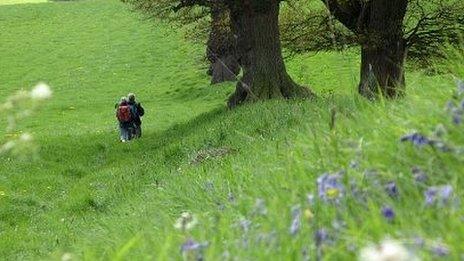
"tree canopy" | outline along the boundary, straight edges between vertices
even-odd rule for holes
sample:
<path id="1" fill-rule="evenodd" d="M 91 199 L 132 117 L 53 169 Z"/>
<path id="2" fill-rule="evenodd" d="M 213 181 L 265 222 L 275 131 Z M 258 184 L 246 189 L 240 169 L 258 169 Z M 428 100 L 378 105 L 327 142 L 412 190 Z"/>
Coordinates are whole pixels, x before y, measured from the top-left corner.
<path id="1" fill-rule="evenodd" d="M 162 18 L 181 25 L 195 25 L 191 35 L 206 42 L 206 58 L 210 61 L 209 73 L 212 77 L 212 83 L 236 79 L 241 69 L 244 73 L 238 81 L 236 93 L 229 98 L 229 105 L 233 107 L 245 100 L 279 97 L 312 97 L 312 92 L 293 91 L 302 89 L 295 84 L 286 73 L 281 53 L 283 47 L 294 53 L 325 50 L 337 50 L 357 46 L 361 46 L 361 63 L 359 93 L 368 98 L 375 98 L 379 93 L 387 97 L 394 98 L 404 94 L 405 81 L 404 72 L 404 61 L 408 56 L 426 67 L 432 59 L 443 56 L 443 43 L 457 43 L 464 28 L 464 4 L 457 0 L 288 0 L 281 9 L 281 0 L 122 0 L 153 17 Z M 272 12 L 276 14 L 267 17 L 267 29 L 259 18 Z M 259 30 L 265 31 L 275 25 L 266 37 Z M 272 75 L 281 75 L 270 83 L 267 79 L 272 79 Z M 265 68 L 281 68 L 273 72 Z M 264 95 L 254 95 L 264 90 Z"/>

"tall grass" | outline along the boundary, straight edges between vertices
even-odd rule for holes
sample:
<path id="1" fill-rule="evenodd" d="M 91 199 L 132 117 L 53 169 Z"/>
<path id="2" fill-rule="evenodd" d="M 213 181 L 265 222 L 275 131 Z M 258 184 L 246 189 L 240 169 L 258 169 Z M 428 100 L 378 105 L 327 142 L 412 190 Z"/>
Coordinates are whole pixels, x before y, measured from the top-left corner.
<path id="1" fill-rule="evenodd" d="M 40 80 L 47 80 L 54 89 L 54 98 L 35 119 L 21 126 L 35 134 L 41 144 L 39 160 L 27 162 L 1 157 L 0 193 L 0 255 L 6 259 L 56 259 L 72 257 L 80 259 L 145 259 L 174 260 L 201 254 L 207 259 L 303 259 L 305 255 L 333 260 L 355 259 L 363 246 L 390 237 L 403 243 L 416 255 L 425 259 L 437 258 L 437 246 L 449 249 L 448 259 L 457 260 L 464 251 L 461 198 L 463 155 L 456 152 L 443 152 L 431 146 L 417 147 L 399 138 L 416 130 L 430 138 L 438 125 L 448 133 L 442 138 L 448 146 L 464 147 L 463 125 L 454 125 L 444 105 L 457 93 L 452 75 L 426 76 L 416 71 L 408 71 L 408 95 L 402 100 L 369 103 L 355 93 L 357 70 L 357 53 L 327 53 L 297 57 L 288 62 L 289 72 L 299 83 L 311 85 L 321 96 L 315 101 L 273 101 L 243 106 L 231 111 L 224 108 L 224 101 L 234 84 L 208 86 L 208 80 L 198 62 L 204 50 L 183 40 L 179 33 L 171 31 L 169 25 L 141 20 L 116 1 L 96 0 L 75 2 L 0 7 L 0 33 L 5 37 L 0 40 L 1 66 L 8 69 L 0 71 L 0 95 L 4 96 L 19 88 L 24 88 Z M 129 144 L 118 144 L 113 109 L 114 100 L 133 90 L 147 109 L 142 139 Z M 316 181 L 323 173 L 342 172 L 343 196 L 335 204 L 318 199 Z M 428 186 L 449 185 L 455 189 L 449 204 L 427 206 L 423 198 Z M 182 232 L 173 226 L 184 211 L 193 214 L 199 222 L 190 230 Z M 300 207 L 301 228 L 292 235 L 289 230 L 293 220 L 292 211 Z M 430 178 L 423 184 L 416 183 L 410 170 L 419 167 Z M 394 181 L 398 188 L 398 196 L 390 197 L 384 187 Z M 397 214 L 393 220 L 386 219 L 381 212 L 387 205 Z M 189 245 L 195 250 L 180 252 L 181 247 L 189 238 L 202 245 Z M 323 228 L 329 237 L 316 244 L 315 234 Z M 462 65 L 456 62 L 454 76 L 462 77 Z M 308 202 L 308 194 L 315 196 L 315 201 Z"/>

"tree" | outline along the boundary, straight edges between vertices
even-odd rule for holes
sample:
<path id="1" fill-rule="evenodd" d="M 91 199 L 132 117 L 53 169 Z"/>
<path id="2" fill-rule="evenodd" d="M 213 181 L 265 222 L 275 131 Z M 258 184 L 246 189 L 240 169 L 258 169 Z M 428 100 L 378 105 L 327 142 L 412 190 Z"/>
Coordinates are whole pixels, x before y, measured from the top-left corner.
<path id="1" fill-rule="evenodd" d="M 236 40 L 230 26 L 229 12 L 228 12 L 227 8 L 219 3 L 212 3 L 210 8 L 211 18 L 209 37 L 208 37 L 206 54 L 207 58 L 210 62 L 210 66 L 208 72 L 212 77 L 211 83 L 214 84 L 229 81 L 235 81 L 240 71 L 240 68 L 236 46 Z"/>
<path id="2" fill-rule="evenodd" d="M 429 69 L 433 68 L 437 59 L 446 59 L 446 50 L 442 47 L 445 42 L 457 47 L 461 46 L 464 29 L 464 4 L 456 0 L 443 1 L 439 0 L 415 0 L 409 2 L 404 25 L 405 37 L 407 41 L 407 59 L 412 61 L 419 67 Z M 295 0 L 283 11 L 281 20 L 282 44 L 292 54 L 311 52 L 341 50 L 359 45 L 360 41 L 356 35 L 331 16 L 323 4 L 307 8 L 307 1 Z M 310 2 L 314 4 L 322 1 Z"/>
<path id="3" fill-rule="evenodd" d="M 377 97 L 379 93 L 387 98 L 393 98 L 403 95 L 405 87 L 404 62 L 409 47 L 434 35 L 446 35 L 456 23 L 456 19 L 462 12 L 458 12 L 455 6 L 463 7 L 459 2 L 448 0 L 433 0 L 429 1 L 419 0 L 321 0 L 332 15 L 352 32 L 356 35 L 357 40 L 361 47 L 361 66 L 360 81 L 358 89 L 360 94 L 370 99 Z M 409 24 L 405 20 L 408 8 L 412 6 L 419 7 L 421 11 L 416 19 L 416 23 L 412 30 L 406 31 Z M 440 8 L 425 9 L 422 4 L 432 2 Z M 448 21 L 442 25 L 442 21 Z"/>
<path id="4" fill-rule="evenodd" d="M 276 98 L 310 98 L 315 96 L 310 89 L 296 84 L 287 73 L 282 55 L 279 27 L 279 14 L 280 0 L 124 0 L 138 4 L 139 9 L 160 12 L 154 8 L 161 2 L 176 12 L 199 6 L 210 10 L 213 16 L 221 16 L 227 13 L 229 17 L 231 35 L 235 41 L 232 45 L 238 62 L 243 71 L 243 75 L 238 81 L 235 92 L 228 98 L 228 106 L 232 108 L 244 102 Z M 215 52 L 216 46 L 222 46 L 213 44 L 213 48 L 209 48 L 213 57 L 220 52 Z M 216 59 L 220 64 L 227 64 L 221 59 Z M 212 39 L 209 43 L 214 43 L 216 39 Z M 227 35 L 225 39 L 231 39 Z M 216 26 L 213 21 L 212 27 Z M 224 45 L 227 47 L 231 43 Z M 215 63 L 215 59 L 210 59 Z"/>
<path id="5" fill-rule="evenodd" d="M 345 1 L 333 0 L 320 0 L 323 1 L 330 13 L 351 31 L 357 35 L 361 45 L 361 66 L 360 81 L 358 89 L 360 94 L 371 99 L 375 97 L 380 90 L 382 95 L 391 98 L 397 97 L 403 93 L 405 84 L 404 71 L 404 60 L 406 53 L 406 45 L 404 40 L 403 23 L 408 5 L 408 0 L 349 0 Z"/>
<path id="6" fill-rule="evenodd" d="M 228 103 L 229 107 L 234 107 L 246 101 L 250 101 L 277 98 L 310 98 L 315 96 L 310 89 L 296 84 L 287 73 L 282 55 L 282 50 L 280 41 L 279 22 L 279 14 L 280 0 L 230 0 L 226 2 L 230 11 L 231 26 L 232 30 L 237 37 L 237 49 L 239 53 L 239 61 L 243 71 L 243 76 L 237 84 L 236 90 L 229 98 Z"/>
<path id="7" fill-rule="evenodd" d="M 143 12 L 147 17 L 152 18 L 165 20 L 171 24 L 186 28 L 186 34 L 189 39 L 195 42 L 202 42 L 207 41 L 206 52 L 206 58 L 209 62 L 209 67 L 207 72 L 211 77 L 211 83 L 214 84 L 229 81 L 235 81 L 240 71 L 240 67 L 237 60 L 235 46 L 235 40 L 230 29 L 227 9 L 218 1 L 206 2 L 203 8 L 186 7 L 175 9 L 179 2 L 176 0 L 121 0 L 131 5 L 135 10 Z"/>

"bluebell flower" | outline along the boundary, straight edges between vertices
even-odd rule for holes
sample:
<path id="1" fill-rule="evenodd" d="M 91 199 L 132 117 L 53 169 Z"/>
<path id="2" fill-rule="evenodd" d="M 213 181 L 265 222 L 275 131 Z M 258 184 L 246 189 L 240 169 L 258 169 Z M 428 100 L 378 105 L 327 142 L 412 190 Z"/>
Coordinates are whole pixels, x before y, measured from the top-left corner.
<path id="1" fill-rule="evenodd" d="M 415 246 L 419 248 L 423 248 L 425 245 L 426 244 L 425 240 L 421 237 L 417 236 L 418 237 L 415 237 L 413 241 Z"/>
<path id="2" fill-rule="evenodd" d="M 202 250 L 208 246 L 208 243 L 200 243 L 192 239 L 189 239 L 181 245 L 181 252 L 184 258 L 184 260 L 203 260 L 203 255 Z"/>
<path id="3" fill-rule="evenodd" d="M 430 249 L 433 254 L 439 257 L 444 257 L 448 255 L 449 255 L 450 252 L 446 245 L 440 244 L 436 244 L 432 246 L 431 247 Z"/>
<path id="4" fill-rule="evenodd" d="M 292 219 L 290 229 L 290 233 L 293 237 L 295 235 L 299 232 L 301 225 L 301 207 L 298 205 L 294 206 L 293 206 L 291 211 Z"/>
<path id="5" fill-rule="evenodd" d="M 443 142 L 439 140 L 431 140 L 429 144 L 434 148 L 442 152 L 450 152 L 454 150 Z"/>
<path id="6" fill-rule="evenodd" d="M 457 92 L 459 96 L 464 94 L 464 83 L 463 81 L 459 79 L 458 81 L 457 79 Z"/>
<path id="7" fill-rule="evenodd" d="M 451 100 L 447 102 L 445 108 L 446 111 L 448 112 L 452 112 L 456 107 L 455 102 Z"/>
<path id="8" fill-rule="evenodd" d="M 327 241 L 329 240 L 329 235 L 326 229 L 322 228 L 316 231 L 314 236 L 316 244 L 316 246 L 320 246 L 321 245 Z"/>
<path id="9" fill-rule="evenodd" d="M 462 123 L 463 119 L 463 114 L 459 111 L 455 111 L 454 113 L 453 111 L 452 119 L 454 124 L 456 125 L 460 125 Z"/>
<path id="10" fill-rule="evenodd" d="M 194 250 L 200 249 L 201 244 L 197 242 L 192 239 L 188 239 L 187 241 L 182 244 L 181 248 L 181 252 L 189 251 Z"/>
<path id="11" fill-rule="evenodd" d="M 463 122 L 464 112 L 464 98 L 458 105 L 453 101 L 448 101 L 446 106 L 446 110 L 452 117 L 452 121 L 455 125 L 459 125 Z"/>
<path id="12" fill-rule="evenodd" d="M 381 212 L 384 217 L 389 221 L 390 221 L 390 222 L 394 220 L 396 215 L 394 209 L 389 206 L 384 206 L 383 208 L 382 206 Z"/>
<path id="13" fill-rule="evenodd" d="M 408 141 L 410 142 L 417 147 L 421 148 L 422 147 L 426 145 L 430 145 L 430 146 L 443 152 L 449 152 L 453 150 L 443 142 L 439 140 L 437 140 L 431 139 L 419 133 L 415 132 L 410 134 L 402 136 L 399 141 L 404 142 Z"/>
<path id="14" fill-rule="evenodd" d="M 339 199 L 343 197 L 344 193 L 344 187 L 342 183 L 341 185 L 341 177 L 342 177 L 340 173 L 332 174 L 326 173 L 318 177 L 317 181 L 318 189 L 318 197 L 327 202 L 329 201 L 333 201 L 338 202 Z"/>
<path id="15" fill-rule="evenodd" d="M 430 140 L 425 136 L 419 133 L 415 132 L 414 133 L 408 134 L 401 137 L 400 140 L 402 142 L 410 141 L 412 143 L 416 146 L 418 147 L 422 147 L 430 144 Z"/>
<path id="16" fill-rule="evenodd" d="M 441 186 L 436 186 L 430 187 L 424 192 L 425 200 L 426 205 L 431 205 L 436 204 L 440 205 L 447 204 L 452 196 L 453 193 L 453 189 L 451 185 L 445 185 Z"/>
<path id="17" fill-rule="evenodd" d="M 395 182 L 393 180 L 385 185 L 385 190 L 388 195 L 393 198 L 398 197 L 399 193 L 398 188 Z"/>

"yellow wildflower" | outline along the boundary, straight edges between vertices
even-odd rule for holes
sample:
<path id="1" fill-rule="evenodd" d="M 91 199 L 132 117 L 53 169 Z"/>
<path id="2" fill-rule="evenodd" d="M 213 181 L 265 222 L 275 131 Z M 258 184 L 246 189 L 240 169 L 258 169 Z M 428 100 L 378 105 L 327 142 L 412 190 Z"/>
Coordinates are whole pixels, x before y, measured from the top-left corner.
<path id="1" fill-rule="evenodd" d="M 306 210 L 305 208 L 304 215 L 304 216 L 307 221 L 311 221 L 313 219 L 314 215 L 310 209 L 308 207 Z"/>
<path id="2" fill-rule="evenodd" d="M 338 197 L 340 193 L 340 191 L 336 188 L 332 188 L 328 189 L 326 193 L 328 197 L 328 198 L 333 199 Z"/>

